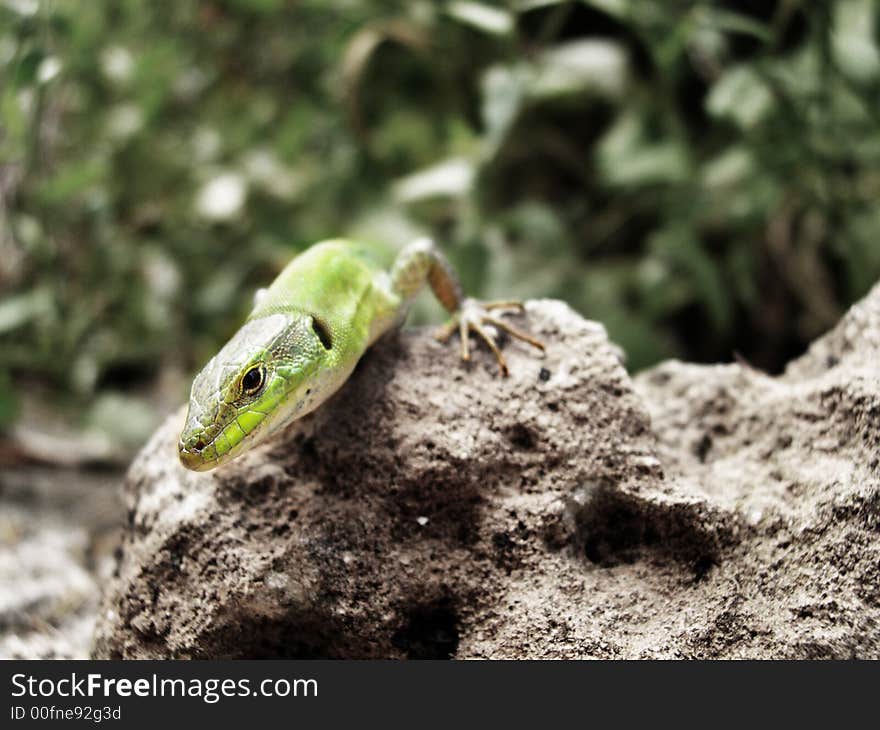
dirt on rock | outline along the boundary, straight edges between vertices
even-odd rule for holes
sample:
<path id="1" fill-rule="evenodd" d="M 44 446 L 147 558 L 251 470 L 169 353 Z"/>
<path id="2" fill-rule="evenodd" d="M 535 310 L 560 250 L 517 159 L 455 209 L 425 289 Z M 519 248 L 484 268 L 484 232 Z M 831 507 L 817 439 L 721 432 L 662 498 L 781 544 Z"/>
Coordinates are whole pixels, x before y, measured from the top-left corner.
<path id="1" fill-rule="evenodd" d="M 425 330 L 405 330 L 377 344 L 337 396 L 272 442 L 211 473 L 188 473 L 175 459 L 182 412 L 165 422 L 133 464 L 126 482 L 128 525 L 114 576 L 105 590 L 93 651 L 97 657 L 612 658 L 743 657 L 880 657 L 880 287 L 781 377 L 771 378 L 743 365 L 695 366 L 670 361 L 631 380 L 603 329 L 556 301 L 531 301 L 521 324 L 548 344 L 542 358 L 513 340 L 504 343 L 512 376 L 499 378 L 489 353 L 479 349 L 469 367 L 458 362 L 456 347 L 435 342 Z"/>

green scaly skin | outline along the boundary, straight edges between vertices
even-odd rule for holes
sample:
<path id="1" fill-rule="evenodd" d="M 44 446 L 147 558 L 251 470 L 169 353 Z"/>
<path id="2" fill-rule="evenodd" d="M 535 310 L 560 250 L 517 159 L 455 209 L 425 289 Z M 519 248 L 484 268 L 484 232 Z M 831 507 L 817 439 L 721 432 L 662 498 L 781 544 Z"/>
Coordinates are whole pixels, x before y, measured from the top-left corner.
<path id="1" fill-rule="evenodd" d="M 492 309 L 521 308 L 520 302 L 482 303 L 463 297 L 458 279 L 448 261 L 429 239 L 421 239 L 402 249 L 389 273 L 373 260 L 367 249 L 350 241 L 334 240 L 316 244 L 294 259 L 259 298 L 245 323 L 193 381 L 186 421 L 179 442 L 179 458 L 185 467 L 199 471 L 209 470 L 233 458 L 318 407 L 344 384 L 365 350 L 383 334 L 402 322 L 416 294 L 427 284 L 453 318 L 437 335 L 441 341 L 460 331 L 462 357 L 469 360 L 468 333 L 474 330 L 492 349 L 505 376 L 508 367 L 491 334 L 482 327 L 488 323 L 543 350 L 541 343 L 491 315 Z"/>

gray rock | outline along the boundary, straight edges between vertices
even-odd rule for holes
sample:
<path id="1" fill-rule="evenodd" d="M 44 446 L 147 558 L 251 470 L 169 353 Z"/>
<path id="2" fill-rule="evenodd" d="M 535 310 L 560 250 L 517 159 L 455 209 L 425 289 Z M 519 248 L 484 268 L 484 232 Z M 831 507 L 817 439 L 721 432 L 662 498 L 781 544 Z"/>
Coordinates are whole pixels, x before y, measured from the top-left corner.
<path id="1" fill-rule="evenodd" d="M 120 519 L 114 497 L 119 482 L 110 476 L 85 473 L 73 470 L 30 467 L 4 469 L 0 475 L 2 506 L 0 510 L 0 658 L 85 658 L 90 651 L 100 595 L 99 580 L 110 574 L 112 548 L 118 542 L 117 527 Z"/>
<path id="2" fill-rule="evenodd" d="M 601 326 L 585 321 L 559 301 L 529 302 L 525 326 L 549 345 L 542 359 L 512 340 L 505 344 L 512 377 L 498 378 L 489 354 L 479 349 L 470 368 L 458 362 L 455 346 L 438 344 L 422 330 L 405 330 L 370 351 L 340 394 L 278 439 L 211 473 L 188 473 L 177 464 L 175 448 L 182 412 L 167 420 L 134 462 L 125 484 L 130 519 L 116 573 L 105 590 L 93 653 L 100 657 L 657 657 L 880 656 L 878 443 L 880 406 L 877 361 L 859 357 L 860 342 L 877 336 L 877 329 L 851 337 L 852 353 L 820 373 L 796 362 L 784 378 L 772 379 L 739 365 L 704 367 L 667 363 L 631 381 Z M 880 290 L 860 307 L 880 311 Z M 877 315 L 858 320 L 876 327 Z"/>

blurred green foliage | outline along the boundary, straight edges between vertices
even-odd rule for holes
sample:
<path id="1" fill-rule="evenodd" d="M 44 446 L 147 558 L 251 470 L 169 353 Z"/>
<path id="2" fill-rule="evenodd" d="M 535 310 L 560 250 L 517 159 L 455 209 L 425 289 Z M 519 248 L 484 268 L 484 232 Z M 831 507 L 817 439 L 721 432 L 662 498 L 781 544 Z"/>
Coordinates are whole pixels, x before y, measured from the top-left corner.
<path id="1" fill-rule="evenodd" d="M 726 361 L 737 351 L 760 366 L 776 371 L 880 278 L 880 65 L 877 4 L 872 0 L 808 1 L 537 0 L 503 3 L 353 0 L 0 1 L 0 422 L 12 419 L 14 383 L 48 383 L 52 392 L 86 401 L 102 390 L 148 380 L 172 365 L 187 373 L 198 367 L 241 321 L 255 288 L 267 282 L 295 252 L 322 238 L 351 234 L 392 252 L 415 235 L 431 232 L 451 254 L 471 291 L 488 296 L 557 296 L 606 325 L 635 370 L 669 356 Z"/>

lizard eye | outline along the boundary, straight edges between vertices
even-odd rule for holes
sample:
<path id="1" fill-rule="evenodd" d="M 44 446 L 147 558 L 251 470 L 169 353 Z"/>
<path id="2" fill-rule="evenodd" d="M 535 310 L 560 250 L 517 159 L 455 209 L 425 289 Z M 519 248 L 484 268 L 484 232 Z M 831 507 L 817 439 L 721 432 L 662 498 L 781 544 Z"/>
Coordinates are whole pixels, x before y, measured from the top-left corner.
<path id="1" fill-rule="evenodd" d="M 331 350 L 333 345 L 331 333 L 325 323 L 315 317 L 312 317 L 312 328 L 325 350 Z"/>
<path id="2" fill-rule="evenodd" d="M 243 394 L 252 395 L 258 391 L 262 387 L 264 379 L 264 369 L 261 365 L 257 365 L 246 371 L 241 380 L 241 385 Z"/>

